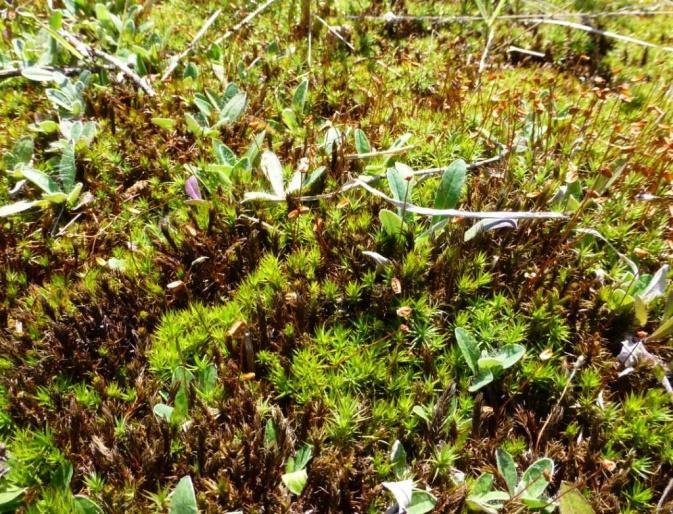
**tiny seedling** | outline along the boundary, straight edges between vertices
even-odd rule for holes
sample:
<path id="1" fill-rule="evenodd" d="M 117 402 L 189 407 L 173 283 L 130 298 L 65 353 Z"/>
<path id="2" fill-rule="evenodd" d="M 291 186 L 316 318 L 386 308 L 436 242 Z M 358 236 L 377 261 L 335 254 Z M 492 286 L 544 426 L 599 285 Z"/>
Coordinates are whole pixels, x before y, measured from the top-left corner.
<path id="1" fill-rule="evenodd" d="M 390 454 L 390 459 L 393 471 L 397 480 L 393 482 L 383 482 L 382 486 L 392 493 L 396 502 L 396 510 L 389 509 L 389 512 L 396 512 L 410 514 L 424 514 L 431 511 L 436 504 L 436 498 L 426 490 L 416 488 L 414 480 L 410 478 L 412 474 L 407 462 L 407 453 L 400 441 L 396 440 L 392 446 Z"/>
<path id="2" fill-rule="evenodd" d="M 479 346 L 477 342 L 471 334 L 461 327 L 456 327 L 455 332 L 456 340 L 461 352 L 474 376 L 474 380 L 467 390 L 474 392 L 489 384 L 502 375 L 503 371 L 517 363 L 525 354 L 525 348 L 518 344 L 508 344 L 493 352 L 489 353 L 485 350 L 479 351 Z"/>
<path id="3" fill-rule="evenodd" d="M 286 465 L 286 473 L 282 475 L 281 479 L 290 492 L 298 496 L 302 493 L 306 485 L 308 478 L 306 467 L 312 456 L 312 446 L 306 444 L 297 453 L 294 457 L 290 457 Z"/>
<path id="4" fill-rule="evenodd" d="M 494 476 L 490 473 L 484 473 L 477 478 L 472 487 L 466 501 L 470 509 L 491 514 L 495 514 L 503 507 L 506 502 L 519 502 L 529 510 L 543 510 L 551 512 L 555 509 L 555 505 L 544 493 L 554 472 L 554 462 L 548 458 L 541 458 L 528 467 L 521 477 L 519 477 L 512 456 L 506 451 L 499 448 L 496 452 L 497 468 L 507 487 L 507 491 L 494 490 Z"/>
<path id="5" fill-rule="evenodd" d="M 263 173 L 271 187 L 273 193 L 263 192 L 246 192 L 244 196 L 244 201 L 264 200 L 271 201 L 283 201 L 290 195 L 302 191 L 306 191 L 321 177 L 325 170 L 322 166 L 310 173 L 305 173 L 300 170 L 295 171 L 289 181 L 285 185 L 284 181 L 283 168 L 277 156 L 272 151 L 265 151 L 261 157 L 261 168 Z"/>
<path id="6" fill-rule="evenodd" d="M 185 119 L 189 130 L 197 136 L 204 137 L 217 137 L 219 128 L 233 123 L 239 119 L 242 115 L 247 103 L 247 95 L 231 82 L 226 88 L 223 94 L 219 95 L 211 90 L 206 89 L 204 94 L 196 92 L 194 101 L 199 111 L 195 114 L 185 113 Z"/>

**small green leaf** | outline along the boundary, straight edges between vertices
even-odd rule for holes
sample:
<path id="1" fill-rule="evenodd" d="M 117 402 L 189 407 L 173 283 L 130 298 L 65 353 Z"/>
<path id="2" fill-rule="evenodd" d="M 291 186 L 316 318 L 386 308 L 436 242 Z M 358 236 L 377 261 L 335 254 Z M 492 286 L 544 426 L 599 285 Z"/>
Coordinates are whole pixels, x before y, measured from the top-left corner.
<path id="1" fill-rule="evenodd" d="M 8 485 L 4 490 L 0 491 L 0 512 L 6 512 L 13 511 L 16 506 L 19 498 L 27 489 L 25 488 L 20 488 L 13 485 Z"/>
<path id="2" fill-rule="evenodd" d="M 24 178 L 25 178 L 38 187 L 44 192 L 50 194 L 61 192 L 59 186 L 53 179 L 43 172 L 30 168 L 24 168 L 20 170 Z"/>
<path id="3" fill-rule="evenodd" d="M 299 129 L 299 125 L 295 111 L 289 108 L 284 108 L 281 112 L 281 116 L 286 126 L 292 131 Z"/>
<path id="4" fill-rule="evenodd" d="M 185 476 L 180 480 L 171 494 L 170 507 L 170 514 L 194 514 L 198 513 L 198 509 L 194 490 L 191 478 L 190 476 Z"/>
<path id="5" fill-rule="evenodd" d="M 294 110 L 297 114 L 302 115 L 304 111 L 305 105 L 307 98 L 309 82 L 308 78 L 304 78 L 299 84 L 295 90 L 293 96 L 292 102 Z"/>
<path id="6" fill-rule="evenodd" d="M 461 327 L 456 327 L 454 332 L 458 346 L 469 367 L 474 374 L 476 374 L 478 369 L 479 350 L 477 342 L 471 334 Z"/>
<path id="7" fill-rule="evenodd" d="M 28 210 L 37 205 L 37 202 L 33 201 L 19 201 L 14 203 L 5 205 L 0 207 L 0 217 L 6 217 L 14 215 L 22 212 Z"/>
<path id="8" fill-rule="evenodd" d="M 494 379 L 494 375 L 490 370 L 486 369 L 480 369 L 470 386 L 468 388 L 468 392 L 474 392 L 491 383 Z"/>
<path id="9" fill-rule="evenodd" d="M 410 502 L 405 509 L 407 514 L 425 514 L 432 511 L 437 502 L 436 498 L 428 492 L 420 490 L 414 490 Z"/>
<path id="10" fill-rule="evenodd" d="M 489 473 L 482 473 L 474 482 L 470 491 L 470 495 L 481 496 L 491 491 L 493 487 L 494 479 L 493 474 Z"/>
<path id="11" fill-rule="evenodd" d="M 656 341 L 664 338 L 670 335 L 673 331 L 673 317 L 672 317 L 662 322 L 659 326 L 651 335 L 646 338 L 649 341 Z"/>
<path id="12" fill-rule="evenodd" d="M 61 73 L 36 66 L 32 67 L 26 67 L 21 70 L 21 75 L 26 78 L 33 81 L 40 82 L 48 82 L 52 81 L 60 83 L 65 80 L 65 76 Z"/>
<path id="13" fill-rule="evenodd" d="M 199 136 L 203 136 L 207 127 L 208 126 L 204 124 L 194 116 L 190 113 L 185 113 L 185 120 L 188 128 L 194 135 Z"/>
<path id="14" fill-rule="evenodd" d="M 407 468 L 407 454 L 405 448 L 399 440 L 397 440 L 393 443 L 390 454 L 390 459 L 394 473 L 397 478 L 401 478 Z"/>
<path id="15" fill-rule="evenodd" d="M 154 405 L 153 411 L 154 415 L 163 420 L 167 422 L 170 422 L 172 418 L 174 410 L 171 406 L 161 403 Z"/>
<path id="16" fill-rule="evenodd" d="M 404 180 L 400 171 L 397 167 L 390 167 L 387 171 L 387 176 L 390 189 L 392 193 L 394 199 L 401 202 L 405 199 L 407 188 L 409 182 Z"/>
<path id="17" fill-rule="evenodd" d="M 647 306 L 644 300 L 639 296 L 634 296 L 634 311 L 636 319 L 638 323 L 641 327 L 647 323 L 648 317 L 648 311 Z"/>
<path id="18" fill-rule="evenodd" d="M 154 117 L 151 120 L 154 125 L 165 130 L 173 130 L 177 123 L 175 119 L 169 118 Z"/>
<path id="19" fill-rule="evenodd" d="M 561 484 L 557 498 L 560 514 L 595 514 L 595 511 L 589 502 L 578 490 L 575 486 L 564 481 Z"/>
<path id="20" fill-rule="evenodd" d="M 400 234 L 402 227 L 402 218 L 397 214 L 387 209 L 381 209 L 379 212 L 379 218 L 382 226 L 386 234 L 393 236 Z"/>
<path id="21" fill-rule="evenodd" d="M 308 478 L 307 474 L 306 469 L 302 469 L 292 472 L 283 474 L 281 478 L 283 482 L 290 491 L 294 494 L 298 496 L 302 493 L 306 485 Z"/>
<path id="22" fill-rule="evenodd" d="M 66 144 L 62 155 L 57 167 L 63 191 L 66 193 L 70 192 L 73 188 L 75 183 L 76 171 L 74 144 Z"/>
<path id="23" fill-rule="evenodd" d="M 516 488 L 518 481 L 516 466 L 512 457 L 505 449 L 496 449 L 496 461 L 499 472 L 504 479 L 511 497 L 516 494 Z"/>
<path id="24" fill-rule="evenodd" d="M 312 456 L 312 451 L 313 447 L 307 443 L 298 451 L 295 457 L 295 469 L 302 469 L 306 467 Z"/>
<path id="25" fill-rule="evenodd" d="M 77 514 L 103 514 L 103 511 L 101 507 L 89 497 L 82 495 L 74 495 L 74 512 Z"/>
<path id="26" fill-rule="evenodd" d="M 365 154 L 371 152 L 371 147 L 367 138 L 365 134 L 360 128 L 354 130 L 355 147 L 358 154 Z"/>
<path id="27" fill-rule="evenodd" d="M 282 166 L 277 156 L 272 151 L 266 151 L 262 153 L 261 164 L 261 169 L 271 186 L 274 195 L 281 198 L 285 197 L 283 170 Z"/>
<path id="28" fill-rule="evenodd" d="M 245 93 L 239 92 L 230 99 L 222 109 L 220 112 L 219 119 L 217 126 L 224 124 L 229 124 L 233 123 L 240 118 L 247 104 L 247 96 Z"/>
<path id="29" fill-rule="evenodd" d="M 388 151 L 393 151 L 398 149 L 404 147 L 409 140 L 413 135 L 410 133 L 406 133 L 401 136 L 389 147 Z M 392 166 L 395 161 L 397 160 L 396 155 L 392 155 L 386 159 L 385 166 L 387 167 Z"/>
<path id="30" fill-rule="evenodd" d="M 214 138 L 212 142 L 213 146 L 213 152 L 216 160 L 218 164 L 231 166 L 232 167 L 236 164 L 237 160 L 235 153 L 227 146 L 218 140 Z"/>
<path id="31" fill-rule="evenodd" d="M 434 208 L 439 209 L 452 209 L 457 206 L 463 186 L 465 182 L 467 167 L 465 161 L 461 160 L 455 160 L 444 172 L 435 196 Z M 431 224 L 435 225 L 448 219 L 440 216 L 433 216 Z"/>
<path id="32" fill-rule="evenodd" d="M 506 369 L 512 366 L 522 358 L 525 354 L 525 349 L 523 346 L 516 344 L 512 344 L 506 345 L 493 353 L 478 359 L 478 367 L 487 369 L 498 368 L 498 367 Z"/>
<path id="33" fill-rule="evenodd" d="M 531 498 L 538 498 L 544 491 L 549 483 L 547 476 L 551 478 L 554 472 L 554 463 L 552 459 L 548 458 L 541 458 L 535 462 L 524 472 L 521 483 L 519 485 L 519 491 L 525 491 L 525 495 Z"/>

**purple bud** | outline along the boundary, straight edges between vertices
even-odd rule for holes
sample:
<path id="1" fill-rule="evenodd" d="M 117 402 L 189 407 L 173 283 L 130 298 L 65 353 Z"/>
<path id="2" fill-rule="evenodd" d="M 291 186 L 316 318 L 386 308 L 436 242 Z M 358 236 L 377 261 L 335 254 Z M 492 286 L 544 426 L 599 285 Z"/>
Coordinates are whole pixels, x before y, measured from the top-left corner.
<path id="1" fill-rule="evenodd" d="M 197 178 L 193 175 L 186 180 L 185 185 L 185 191 L 190 198 L 194 200 L 201 200 L 202 198 L 200 189 Z"/>

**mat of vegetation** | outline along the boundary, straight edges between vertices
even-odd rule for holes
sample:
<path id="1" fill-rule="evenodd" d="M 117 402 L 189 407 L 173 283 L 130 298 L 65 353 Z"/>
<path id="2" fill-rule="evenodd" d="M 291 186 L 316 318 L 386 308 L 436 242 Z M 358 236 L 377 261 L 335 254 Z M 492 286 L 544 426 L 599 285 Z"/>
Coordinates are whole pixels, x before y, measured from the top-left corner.
<path id="1" fill-rule="evenodd" d="M 673 389 L 668 378 L 673 354 L 673 289 L 668 278 L 673 245 L 673 37 L 668 3 L 592 0 L 427 2 L 420 0 L 233 0 L 229 1 L 145 0 L 6 1 L 1 6 L 0 96 L 0 512 L 58 513 L 141 512 L 347 513 L 504 512 L 669 512 L 673 507 Z"/>

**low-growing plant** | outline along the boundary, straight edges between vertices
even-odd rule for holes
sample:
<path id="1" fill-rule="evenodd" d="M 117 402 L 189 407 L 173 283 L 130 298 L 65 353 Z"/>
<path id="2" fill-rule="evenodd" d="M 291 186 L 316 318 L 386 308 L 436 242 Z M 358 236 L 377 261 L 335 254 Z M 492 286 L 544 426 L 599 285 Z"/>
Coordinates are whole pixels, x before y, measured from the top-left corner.
<path id="1" fill-rule="evenodd" d="M 499 474 L 504 481 L 507 487 L 506 491 L 494 489 L 494 476 L 490 473 L 482 473 L 472 485 L 466 500 L 468 506 L 473 510 L 484 512 L 488 514 L 495 514 L 503 508 L 506 502 L 516 502 L 531 510 L 542 510 L 546 512 L 552 512 L 556 507 L 551 499 L 544 495 L 554 473 L 554 462 L 548 458 L 541 458 L 536 461 L 519 477 L 514 460 L 508 452 L 500 448 L 496 452 L 496 461 Z"/>
<path id="2" fill-rule="evenodd" d="M 522 345 L 516 344 L 508 344 L 494 351 L 489 352 L 484 349 L 480 351 L 479 345 L 476 340 L 471 334 L 461 327 L 457 327 L 455 330 L 456 341 L 463 356 L 474 376 L 473 381 L 467 390 L 474 392 L 489 384 L 501 376 L 504 370 L 508 369 L 519 361 L 525 354 L 525 349 Z"/>

